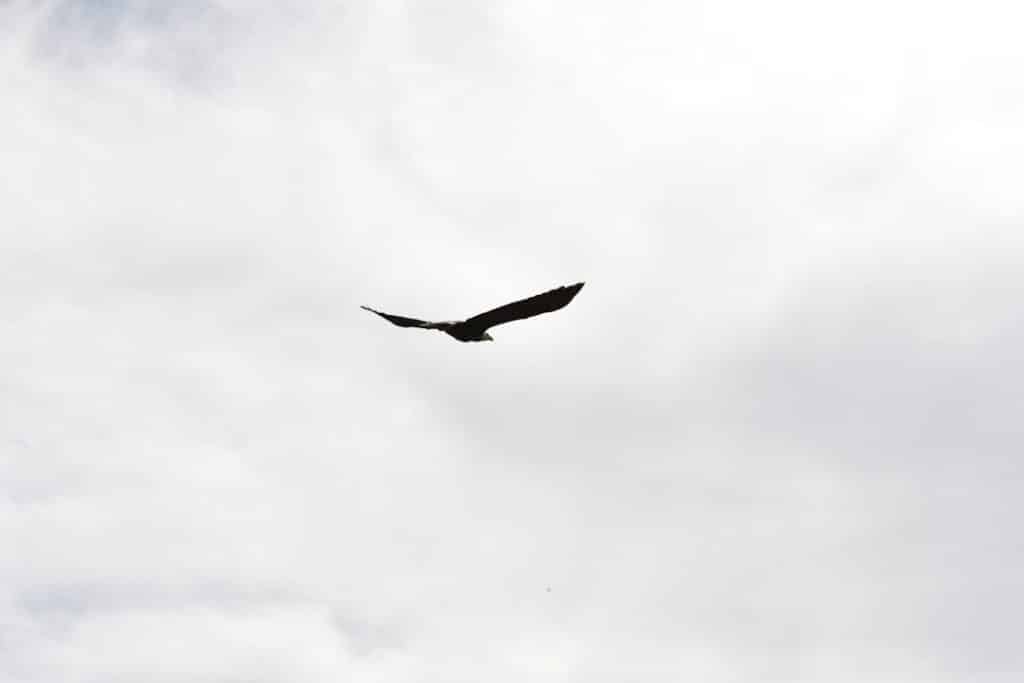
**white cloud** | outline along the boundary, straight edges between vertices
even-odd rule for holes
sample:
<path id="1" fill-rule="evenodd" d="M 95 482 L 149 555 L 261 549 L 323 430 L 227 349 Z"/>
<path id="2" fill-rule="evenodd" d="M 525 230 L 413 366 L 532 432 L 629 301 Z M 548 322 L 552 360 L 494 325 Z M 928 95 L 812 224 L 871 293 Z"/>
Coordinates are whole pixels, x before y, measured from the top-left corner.
<path id="1" fill-rule="evenodd" d="M 0 530 L 9 550 L 0 561 L 0 679 L 15 681 L 443 681 L 480 680 L 1003 681 L 1024 669 L 1016 644 L 1023 558 L 1013 543 L 1020 496 L 1020 237 L 1021 113 L 1019 13 L 1007 4 L 826 7 L 797 1 L 765 7 L 742 2 L 708 5 L 401 3 L 323 4 L 15 2 L 1 10 L 0 207 Z M 394 329 L 355 308 L 360 302 L 411 315 L 453 317 L 580 278 L 588 287 L 560 314 L 497 329 L 495 345 L 459 345 L 444 337 Z"/>

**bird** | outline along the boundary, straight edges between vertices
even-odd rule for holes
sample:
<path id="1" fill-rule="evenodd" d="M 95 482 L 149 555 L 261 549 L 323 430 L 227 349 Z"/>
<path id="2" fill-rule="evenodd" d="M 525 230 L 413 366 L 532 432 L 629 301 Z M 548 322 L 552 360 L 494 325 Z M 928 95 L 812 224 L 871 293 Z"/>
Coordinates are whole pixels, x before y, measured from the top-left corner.
<path id="1" fill-rule="evenodd" d="M 495 341 L 488 332 L 489 328 L 512 321 L 528 318 L 563 308 L 577 295 L 585 283 L 579 282 L 571 285 L 563 286 L 520 300 L 515 301 L 463 320 L 433 322 L 385 313 L 364 305 L 359 307 L 381 317 L 399 327 L 410 327 L 441 331 L 461 342 Z"/>

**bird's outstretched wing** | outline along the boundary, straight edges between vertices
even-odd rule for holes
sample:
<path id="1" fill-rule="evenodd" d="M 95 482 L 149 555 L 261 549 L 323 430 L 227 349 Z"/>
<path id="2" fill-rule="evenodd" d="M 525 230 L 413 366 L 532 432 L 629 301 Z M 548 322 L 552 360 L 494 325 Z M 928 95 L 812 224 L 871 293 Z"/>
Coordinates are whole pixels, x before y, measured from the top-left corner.
<path id="1" fill-rule="evenodd" d="M 395 325 L 402 327 L 420 327 L 427 328 L 433 324 L 428 321 L 394 315 L 381 312 L 366 306 L 360 306 L 360 308 L 371 312 L 387 320 Z"/>
<path id="2" fill-rule="evenodd" d="M 513 321 L 527 318 L 557 310 L 567 305 L 583 287 L 585 283 L 581 282 L 572 285 L 560 287 L 531 297 L 507 304 L 472 317 L 465 321 L 465 325 L 485 330 L 490 327 Z"/>

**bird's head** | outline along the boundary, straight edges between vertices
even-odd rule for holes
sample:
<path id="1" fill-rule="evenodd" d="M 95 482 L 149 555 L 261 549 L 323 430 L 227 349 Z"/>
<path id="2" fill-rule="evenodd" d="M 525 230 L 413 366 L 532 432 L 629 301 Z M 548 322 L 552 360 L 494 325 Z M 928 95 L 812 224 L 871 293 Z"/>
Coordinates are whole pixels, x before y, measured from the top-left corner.
<path id="1" fill-rule="evenodd" d="M 481 337 L 481 341 L 494 341 L 493 337 L 488 333 L 484 332 Z"/>

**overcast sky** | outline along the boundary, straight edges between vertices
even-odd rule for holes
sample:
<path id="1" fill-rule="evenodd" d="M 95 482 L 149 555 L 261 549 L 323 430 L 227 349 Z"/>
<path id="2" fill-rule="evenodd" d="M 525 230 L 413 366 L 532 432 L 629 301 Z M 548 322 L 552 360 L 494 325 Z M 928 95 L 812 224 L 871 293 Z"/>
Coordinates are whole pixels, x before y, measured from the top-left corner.
<path id="1" fill-rule="evenodd" d="M 312 2 L 14 0 L 0 5 L 0 673 L 2 683 L 475 683 L 486 682 L 1009 683 L 1024 674 L 1024 466 L 1024 271 L 1024 13 L 1015 2 L 605 2 L 439 0 Z M 495 343 L 461 344 L 441 334 L 394 328 L 357 307 L 451 319 L 579 279 L 588 284 L 563 312 L 494 329 Z"/>

